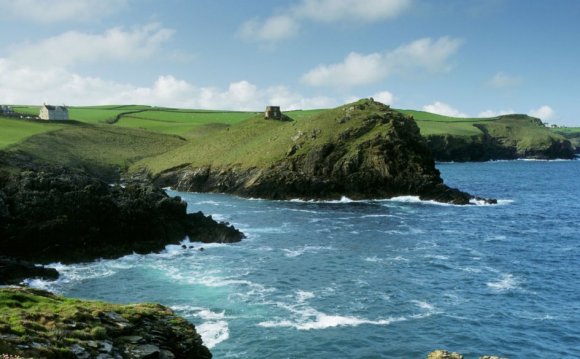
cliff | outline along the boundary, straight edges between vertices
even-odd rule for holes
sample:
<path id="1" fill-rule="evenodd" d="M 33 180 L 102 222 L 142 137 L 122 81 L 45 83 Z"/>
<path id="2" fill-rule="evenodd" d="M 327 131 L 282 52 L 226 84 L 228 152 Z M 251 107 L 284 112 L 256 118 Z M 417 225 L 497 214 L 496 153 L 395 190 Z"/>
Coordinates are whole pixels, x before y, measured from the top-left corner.
<path id="1" fill-rule="evenodd" d="M 344 196 L 354 199 L 388 198 L 403 195 L 415 195 L 425 199 L 458 204 L 467 204 L 472 196 L 444 185 L 430 152 L 413 119 L 371 99 L 360 101 L 323 112 L 318 116 L 304 120 L 276 121 L 266 120 L 259 116 L 234 126 L 217 130 L 175 150 L 137 163 L 137 168 L 148 171 L 156 183 L 162 186 L 170 186 L 181 191 L 222 192 L 249 197 L 257 197 L 271 199 L 337 199 Z"/>
<path id="2" fill-rule="evenodd" d="M 187 204 L 178 197 L 170 197 L 161 189 L 148 184 L 138 183 L 129 183 L 125 185 L 110 185 L 82 172 L 64 168 L 45 168 L 38 171 L 28 171 L 0 176 L 0 254 L 40 263 L 59 261 L 65 263 L 87 261 L 103 258 L 113 258 L 132 253 L 147 253 L 162 250 L 166 245 L 180 243 L 187 235 L 192 241 L 213 242 L 235 242 L 243 239 L 243 234 L 231 226 L 217 222 L 199 212 L 190 215 L 186 211 Z"/>
<path id="3" fill-rule="evenodd" d="M 28 358 L 97 358 L 104 359 L 123 358 L 144 359 L 148 358 L 207 359 L 213 357 L 192 324 L 177 316 L 169 309 L 157 304 L 118 305 L 106 303 L 65 298 L 43 291 L 26 288 L 0 288 L 0 353 Z"/>

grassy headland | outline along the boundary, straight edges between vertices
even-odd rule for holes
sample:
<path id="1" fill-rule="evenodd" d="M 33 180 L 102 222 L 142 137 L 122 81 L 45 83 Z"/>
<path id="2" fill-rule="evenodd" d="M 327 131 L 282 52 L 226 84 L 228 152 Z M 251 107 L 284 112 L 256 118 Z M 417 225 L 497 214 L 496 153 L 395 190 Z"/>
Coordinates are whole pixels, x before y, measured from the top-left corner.
<path id="1" fill-rule="evenodd" d="M 556 133 L 545 127 L 539 119 L 524 115 L 513 114 L 489 118 L 460 118 L 443 116 L 426 112 L 410 110 L 398 110 L 401 112 L 413 116 L 421 130 L 421 134 L 425 137 L 436 159 L 446 161 L 477 161 L 495 159 L 537 158 L 573 158 L 573 149 L 562 134 Z"/>

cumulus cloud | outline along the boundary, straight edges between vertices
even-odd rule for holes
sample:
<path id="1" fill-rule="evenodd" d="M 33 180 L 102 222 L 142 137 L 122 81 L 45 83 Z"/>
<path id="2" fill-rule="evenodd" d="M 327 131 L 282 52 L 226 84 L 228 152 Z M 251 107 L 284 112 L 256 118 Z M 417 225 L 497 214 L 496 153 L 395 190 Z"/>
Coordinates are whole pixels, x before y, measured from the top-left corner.
<path id="1" fill-rule="evenodd" d="M 35 22 L 48 23 L 67 21 L 85 21 L 109 15 L 126 6 L 127 0 L 52 0 L 48 1 L 44 0 L 0 0 L 0 16 L 14 18 L 21 20 L 30 20 Z"/>
<path id="2" fill-rule="evenodd" d="M 82 76 L 62 68 L 40 69 L 16 63 L 8 59 L 0 58 L 0 103 L 27 104 L 40 104 L 44 102 L 57 104 L 78 105 L 123 104 L 140 104 L 184 108 L 221 109 L 258 111 L 263 109 L 265 104 L 276 104 L 287 110 L 332 107 L 338 105 L 334 99 L 322 96 L 308 97 L 292 91 L 284 86 L 261 88 L 247 81 L 232 82 L 227 88 L 201 87 L 170 75 L 160 76 L 148 86 L 140 86 L 92 77 Z"/>
<path id="3" fill-rule="evenodd" d="M 174 30 L 164 28 L 159 24 L 153 23 L 140 27 L 136 27 L 130 30 L 126 30 L 118 27 L 109 29 L 100 34 L 92 34 L 75 31 L 71 31 L 45 39 L 39 42 L 22 45 L 12 48 L 9 58 L 18 62 L 46 67 L 51 66 L 65 67 L 80 62 L 99 62 L 112 60 L 117 61 L 132 61 L 149 57 L 158 51 L 162 45 L 168 41 L 174 34 Z"/>
<path id="4" fill-rule="evenodd" d="M 262 22 L 257 18 L 246 21 L 240 28 L 240 37 L 250 40 L 256 40 L 268 42 L 272 42 L 288 38 L 294 36 L 299 30 L 299 24 L 294 18 L 287 16 L 273 16 Z"/>
<path id="5" fill-rule="evenodd" d="M 522 78 L 505 74 L 505 73 L 500 72 L 495 74 L 492 78 L 487 81 L 488 85 L 495 88 L 503 88 L 514 87 L 519 85 L 523 82 Z"/>
<path id="6" fill-rule="evenodd" d="M 397 17 L 409 8 L 412 0 L 368 0 L 364 1 L 354 0 L 303 0 L 285 9 L 279 14 L 273 15 L 265 19 L 254 18 L 243 23 L 238 31 L 241 37 L 250 40 L 269 42 L 274 42 L 292 37 L 299 32 L 300 24 L 305 21 L 310 21 L 328 23 L 343 21 L 363 23 L 375 22 Z"/>
<path id="7" fill-rule="evenodd" d="M 446 116 L 455 117 L 470 117 L 465 113 L 461 112 L 457 109 L 445 103 L 438 101 L 431 104 L 423 106 L 424 111 L 433 113 Z"/>
<path id="8" fill-rule="evenodd" d="M 301 79 L 304 83 L 313 86 L 352 86 L 365 85 L 383 80 L 392 73 L 421 69 L 431 72 L 445 72 L 450 70 L 452 66 L 449 61 L 450 57 L 455 54 L 461 44 L 461 40 L 448 37 L 443 37 L 436 40 L 429 38 L 423 38 L 401 46 L 394 50 L 381 53 L 363 54 L 352 52 L 346 56 L 342 62 L 326 65 L 320 65 L 304 74 Z"/>
<path id="9" fill-rule="evenodd" d="M 376 93 L 372 96 L 371 96 L 374 100 L 382 103 L 388 105 L 392 105 L 394 102 L 395 98 L 393 94 L 391 92 L 387 91 L 382 91 L 377 93 Z"/>
<path id="10" fill-rule="evenodd" d="M 329 22 L 347 21 L 370 22 L 375 22 L 391 18 L 397 17 L 410 7 L 411 0 L 368 0 L 364 1 L 356 0 L 304 0 L 292 8 L 291 12 L 294 13 L 296 17 L 309 19 L 314 21 Z"/>
<path id="11" fill-rule="evenodd" d="M 482 118 L 487 118 L 501 116 L 510 114 L 514 114 L 516 112 L 512 109 L 507 109 L 509 110 L 501 110 L 497 111 L 493 110 L 487 110 L 480 112 L 477 116 L 477 117 Z"/>
<path id="12" fill-rule="evenodd" d="M 528 112 L 528 115 L 534 117 L 544 120 L 549 120 L 553 118 L 555 114 L 555 111 L 549 106 L 545 105 L 535 109 L 533 109 Z"/>

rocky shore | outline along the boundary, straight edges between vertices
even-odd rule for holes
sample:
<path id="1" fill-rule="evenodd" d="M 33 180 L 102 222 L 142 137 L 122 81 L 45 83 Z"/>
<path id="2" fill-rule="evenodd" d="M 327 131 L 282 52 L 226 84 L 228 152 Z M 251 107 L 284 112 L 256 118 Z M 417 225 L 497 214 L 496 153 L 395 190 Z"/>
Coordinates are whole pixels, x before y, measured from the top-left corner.
<path id="1" fill-rule="evenodd" d="M 87 359 L 91 358 L 108 359 L 126 358 L 137 359 L 207 359 L 212 357 L 210 351 L 204 346 L 201 338 L 192 324 L 174 314 L 169 308 L 156 304 L 119 305 L 65 298 L 43 291 L 27 288 L 13 287 L 0 289 L 0 301 L 2 308 L 0 315 L 0 353 L 25 358 L 66 358 Z"/>

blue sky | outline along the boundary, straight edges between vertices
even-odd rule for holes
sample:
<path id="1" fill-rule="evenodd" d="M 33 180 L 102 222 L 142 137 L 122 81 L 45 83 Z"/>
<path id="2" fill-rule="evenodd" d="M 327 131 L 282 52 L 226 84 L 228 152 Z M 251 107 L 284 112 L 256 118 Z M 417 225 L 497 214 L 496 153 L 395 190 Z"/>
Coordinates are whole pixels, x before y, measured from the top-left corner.
<path id="1" fill-rule="evenodd" d="M 68 105 L 135 104 L 196 108 L 259 110 L 268 104 L 279 104 L 285 109 L 333 107 L 358 98 L 371 96 L 394 107 L 424 110 L 450 115 L 478 117 L 509 113 L 528 113 L 551 123 L 580 126 L 578 106 L 580 102 L 580 1 L 574 0 L 272 0 L 0 0 L 0 103 L 39 104 L 43 102 Z"/>

